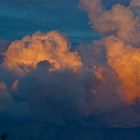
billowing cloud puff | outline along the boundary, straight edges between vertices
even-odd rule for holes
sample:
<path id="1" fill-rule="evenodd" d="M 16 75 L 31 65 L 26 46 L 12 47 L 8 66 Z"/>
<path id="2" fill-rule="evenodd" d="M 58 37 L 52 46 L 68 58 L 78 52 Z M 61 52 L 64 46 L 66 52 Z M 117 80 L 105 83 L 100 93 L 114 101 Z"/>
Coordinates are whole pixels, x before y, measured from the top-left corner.
<path id="1" fill-rule="evenodd" d="M 38 63 L 45 60 L 49 62 L 53 67 L 52 66 L 52 70 L 55 69 L 59 70 L 64 69 L 70 69 L 76 72 L 77 71 L 82 67 L 82 63 L 80 57 L 77 53 L 78 52 L 71 52 L 69 43 L 65 35 L 57 31 L 53 31 L 46 34 L 45 34 L 38 32 L 31 36 L 26 36 L 22 39 L 18 41 L 12 42 L 5 54 L 5 58 L 3 64 L 6 67 L 11 70 L 16 72 L 20 75 L 24 75 L 24 74 L 29 72 L 33 69 L 35 69 Z"/>
<path id="2" fill-rule="evenodd" d="M 111 37 L 107 39 L 106 40 L 107 54 L 108 62 L 109 64 L 112 68 L 117 74 L 122 84 L 123 88 L 122 95 L 124 100 L 128 101 L 130 103 L 134 101 L 135 99 L 139 99 L 140 97 L 140 86 L 139 88 L 140 80 L 140 70 L 139 72 L 140 66 L 140 50 L 139 48 L 135 48 L 114 37 Z"/>
<path id="3" fill-rule="evenodd" d="M 76 121 L 81 124 L 91 125 L 93 124 L 85 120 L 92 116 L 97 116 L 103 113 L 110 111 L 119 106 L 123 103 L 118 95 L 119 90 L 117 89 L 118 85 L 117 76 L 107 65 L 102 62 L 105 57 L 100 56 L 100 53 L 103 54 L 105 50 L 101 45 L 101 43 L 97 41 L 96 43 L 93 43 L 95 46 L 90 45 L 88 50 L 81 49 L 82 46 L 77 47 L 75 50 L 76 53 L 70 52 L 73 54 L 77 54 L 75 58 L 81 64 L 77 72 L 73 69 L 68 67 L 59 69 L 52 70 L 56 67 L 48 60 L 43 61 L 43 59 L 39 61 L 31 70 L 29 67 L 30 72 L 26 75 L 26 74 L 22 77 L 15 76 L 11 76 L 13 72 L 9 72 L 10 76 L 5 73 L 3 77 L 7 77 L 11 79 L 11 81 L 1 77 L 7 84 L 7 91 L 11 98 L 11 102 L 8 112 L 13 119 L 17 117 L 16 113 L 20 116 L 19 119 L 22 123 L 23 121 L 30 117 L 43 123 L 46 122 L 66 124 L 70 121 Z M 8 67 L 7 62 L 7 58 L 8 56 L 9 60 L 11 55 L 8 55 L 8 52 L 11 48 L 11 44 L 5 54 L 7 57 L 6 57 L 2 66 L 0 70 L 6 69 L 7 70 L 14 71 L 15 75 L 20 68 L 23 72 L 27 72 L 22 68 L 18 64 L 13 67 Z M 23 59 L 21 59 L 24 63 L 24 58 L 23 53 L 19 51 L 19 56 Z M 28 68 L 25 62 L 25 68 Z M 91 55 L 94 50 L 96 52 Z M 65 50 L 61 52 L 65 54 Z M 71 64 L 75 66 L 75 62 Z M 98 121 L 101 122 L 100 118 Z M 34 59 L 37 57 L 33 57 Z M 66 61 L 62 59 L 62 61 Z"/>
<path id="4" fill-rule="evenodd" d="M 135 7 L 140 6 L 140 0 L 131 0 L 130 2 L 130 6 L 134 6 Z"/>
<path id="5" fill-rule="evenodd" d="M 102 33 L 103 33 L 105 42 L 104 40 L 103 46 L 105 46 L 106 50 L 106 61 L 118 76 L 122 90 L 121 94 L 122 98 L 123 99 L 129 103 L 132 103 L 140 97 L 140 91 L 139 87 L 140 79 L 139 67 L 140 63 L 140 51 L 139 47 L 140 37 L 139 27 L 140 21 L 139 15 L 135 12 L 135 8 L 137 8 L 133 5 L 139 2 L 139 1 L 132 0 L 130 3 L 130 6 L 126 7 L 120 4 L 113 5 L 112 9 L 110 10 L 106 10 L 106 9 L 103 5 L 101 0 L 92 0 L 94 1 L 86 0 L 81 0 L 81 2 L 83 6 L 88 12 L 89 17 L 92 25 L 96 30 Z M 101 10 L 99 11 L 97 10 L 94 7 Z"/>
<path id="6" fill-rule="evenodd" d="M 107 34 L 113 34 L 117 36 L 119 38 L 125 40 L 123 41 L 132 42 L 139 42 L 140 40 L 140 34 L 138 30 L 139 26 L 139 16 L 138 18 L 130 7 L 126 7 L 120 4 L 113 5 L 112 9 L 110 10 L 106 10 L 102 4 L 101 0 L 81 0 L 81 2 L 84 7 L 88 13 L 90 19 L 91 25 L 92 23 L 93 28 L 100 32 Z M 93 8 L 96 7 L 97 9 Z"/>

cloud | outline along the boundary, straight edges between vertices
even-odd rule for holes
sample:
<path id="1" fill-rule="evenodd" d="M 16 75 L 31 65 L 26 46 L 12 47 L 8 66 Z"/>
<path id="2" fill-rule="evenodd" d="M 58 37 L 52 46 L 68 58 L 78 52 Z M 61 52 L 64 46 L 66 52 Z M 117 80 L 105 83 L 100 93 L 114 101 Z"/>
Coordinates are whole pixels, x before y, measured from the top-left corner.
<path id="1" fill-rule="evenodd" d="M 48 33 L 44 33 L 38 32 L 29 37 L 28 35 L 19 40 L 13 41 L 9 46 L 4 48 L 1 52 L 4 53 L 0 67 L 0 123 L 7 123 L 12 124 L 13 130 L 17 130 L 17 128 L 24 124 L 22 131 L 34 128 L 34 122 L 39 127 L 35 129 L 39 134 L 46 130 L 46 126 L 43 125 L 48 123 L 66 126 L 75 126 L 76 124 L 84 126 L 101 127 L 134 127 L 140 125 L 140 111 L 138 110 L 139 106 L 140 88 L 139 89 L 140 77 L 139 67 L 140 63 L 139 34 L 139 17 L 132 6 L 135 1 L 131 1 L 130 5 L 126 7 L 126 6 L 119 4 L 113 5 L 112 9 L 107 10 L 100 0 L 81 0 L 81 4 L 88 13 L 91 26 L 103 35 L 100 40 L 95 40 L 88 45 L 80 44 L 79 46 L 71 47 L 67 37 L 63 33 L 56 31 L 52 31 Z M 20 137 L 21 131 L 19 130 L 17 137 Z"/>
<path id="2" fill-rule="evenodd" d="M 17 81 L 14 81 L 11 87 L 13 91 L 17 91 L 19 86 L 19 82 L 20 84 L 19 80 L 15 80 Z"/>
<path id="3" fill-rule="evenodd" d="M 106 41 L 107 52 L 108 62 L 117 74 L 119 78 L 121 81 L 123 90 L 122 93 L 123 99 L 130 103 L 134 101 L 138 98 L 140 97 L 140 90 L 139 86 L 140 80 L 140 74 L 139 70 L 140 66 L 140 49 L 138 48 L 134 48 L 134 47 L 124 43 L 124 42 L 118 39 L 113 37 L 109 37 Z"/>
<path id="4" fill-rule="evenodd" d="M 45 46 L 47 50 L 48 49 L 54 49 L 44 55 L 51 54 L 55 56 L 56 50 L 58 49 L 56 56 L 58 56 L 60 52 L 62 56 L 66 56 L 61 60 L 63 63 L 67 62 L 69 57 L 69 53 L 73 55 L 78 63 L 80 62 L 80 67 L 76 67 L 78 71 L 73 70 L 73 65 L 75 68 L 75 63 L 67 63 L 72 65 L 63 68 L 64 63 L 61 68 L 55 68 L 52 62 L 48 59 L 40 59 L 36 62 L 35 67 L 31 69 L 25 61 L 29 59 L 33 62 L 36 60 L 30 58 L 30 54 L 28 59 L 22 54 L 28 53 L 28 46 L 22 46 L 25 51 L 25 53 L 19 50 L 19 54 L 16 59 L 17 61 L 16 66 L 13 67 L 13 63 L 10 63 L 12 67 L 5 66 L 5 63 L 13 62 L 14 56 L 16 57 L 15 52 L 18 52 L 15 48 L 18 47 L 22 47 L 18 44 L 13 46 L 13 49 L 10 44 L 8 49 L 5 53 L 5 58 L 3 64 L 2 62 L 1 71 L 4 71 L 1 78 L 4 80 L 7 86 L 7 91 L 11 98 L 11 102 L 12 102 L 8 108 L 8 112 L 13 119 L 10 121 L 15 121 L 17 125 L 17 116 L 19 122 L 23 122 L 28 118 L 32 118 L 43 123 L 49 122 L 59 124 L 63 124 L 67 125 L 69 121 L 73 120 L 80 124 L 92 125 L 85 119 L 91 116 L 101 115 L 102 113 L 107 112 L 112 110 L 122 103 L 121 99 L 117 94 L 118 90 L 116 89 L 118 82 L 116 79 L 116 75 L 109 67 L 105 65 L 104 66 L 102 62 L 98 62 L 103 59 L 100 56 L 100 52 L 104 52 L 104 48 L 102 48 L 100 42 L 95 43 L 95 47 L 89 45 L 89 50 L 85 51 L 81 50 L 82 46 L 80 46 L 74 51 L 68 51 L 67 48 L 67 38 L 61 38 L 65 40 L 57 40 L 54 46 L 49 44 Z M 25 74 L 21 76 L 18 72 L 20 68 Z M 93 50 L 97 50 L 92 56 L 88 54 Z M 11 55 L 11 53 L 7 53 L 11 48 L 15 55 Z M 26 74 L 25 68 L 29 68 L 29 72 Z M 24 61 L 24 68 L 20 66 Z M 92 57 L 95 57 L 95 61 L 92 62 Z M 90 58 L 92 63 L 87 63 Z M 36 43 L 34 47 L 39 47 Z M 99 51 L 97 46 L 100 46 Z M 30 39 L 26 36 L 27 40 Z M 50 33 L 56 33 L 55 31 Z M 56 63 L 59 60 L 59 56 Z M 10 77 L 11 81 L 8 80 Z M 44 36 L 46 40 L 46 36 Z M 66 60 L 62 60 L 66 58 Z M 40 53 L 39 51 L 36 52 Z"/>
<path id="5" fill-rule="evenodd" d="M 112 9 L 107 11 L 103 5 L 101 0 L 92 0 L 94 1 L 86 0 L 81 0 L 81 3 L 85 9 L 88 13 L 89 18 L 91 23 L 93 27 L 94 28 L 98 31 L 105 34 L 112 34 L 125 41 L 135 43 L 140 41 L 140 34 L 138 30 L 139 26 L 139 16 L 138 18 L 130 7 L 126 7 L 120 4 L 113 5 Z M 95 7 L 97 8 L 94 8 Z"/>
<path id="6" fill-rule="evenodd" d="M 139 95 L 140 90 L 138 85 L 140 82 L 139 64 L 140 64 L 139 60 L 140 56 L 140 50 L 138 45 L 140 40 L 139 24 L 140 22 L 139 17 L 136 12 L 135 14 L 134 8 L 130 8 L 136 3 L 140 1 L 135 1 L 135 0 L 130 2 L 130 6 L 127 7 L 120 4 L 117 4 L 113 5 L 112 9 L 108 10 L 103 6 L 102 1 L 98 0 L 91 1 L 89 0 L 81 0 L 81 2 L 83 6 L 88 13 L 90 21 L 93 27 L 98 31 L 102 33 L 103 33 L 105 42 L 102 44 L 105 46 L 106 50 L 107 62 L 110 66 L 116 73 L 117 74 L 123 89 L 122 90 L 122 98 L 128 102 L 128 103 L 132 103 L 133 102 L 138 98 L 139 98 L 140 94 Z M 96 7 L 97 9 L 93 8 Z"/>
<path id="7" fill-rule="evenodd" d="M 133 7 L 137 6 L 135 7 L 140 6 L 140 0 L 131 0 L 130 2 L 130 6 L 135 6 Z"/>
<path id="8" fill-rule="evenodd" d="M 101 121 L 103 120 L 96 117 L 104 114 L 102 113 L 110 112 L 119 106 L 123 104 L 120 98 L 117 94 L 117 88 L 116 90 L 117 85 L 116 76 L 114 72 L 109 69 L 105 68 L 97 67 L 92 70 L 88 70 L 82 69 L 78 74 L 70 70 L 65 70 L 61 71 L 57 70 L 50 72 L 51 64 L 45 61 L 38 64 L 36 69 L 30 73 L 20 80 L 20 83 L 18 89 L 14 94 L 14 100 L 21 104 L 23 102 L 27 104 L 30 112 L 28 116 L 35 120 L 40 122 L 40 124 L 47 123 L 55 123 L 55 124 L 72 126 L 75 124 L 69 124 L 71 121 L 81 125 L 91 126 L 95 126 L 92 122 L 88 121 L 88 118 L 92 116 L 92 117 L 97 119 L 99 121 L 96 124 L 96 126 L 99 126 L 101 122 L 104 127 L 105 123 Z"/>
<path id="9" fill-rule="evenodd" d="M 3 65 L 9 69 L 16 72 L 20 75 L 23 75 L 29 72 L 33 69 L 35 69 L 38 63 L 45 60 L 47 61 L 53 66 L 52 69 L 71 69 L 76 72 L 77 71 L 82 67 L 82 63 L 80 59 L 80 56 L 78 56 L 77 52 L 74 52 L 70 51 L 70 46 L 68 41 L 65 35 L 61 34 L 60 32 L 54 31 L 46 34 L 40 33 L 39 32 L 34 34 L 33 36 L 25 36 L 22 40 L 16 41 L 12 43 L 11 44 L 5 54 Z"/>

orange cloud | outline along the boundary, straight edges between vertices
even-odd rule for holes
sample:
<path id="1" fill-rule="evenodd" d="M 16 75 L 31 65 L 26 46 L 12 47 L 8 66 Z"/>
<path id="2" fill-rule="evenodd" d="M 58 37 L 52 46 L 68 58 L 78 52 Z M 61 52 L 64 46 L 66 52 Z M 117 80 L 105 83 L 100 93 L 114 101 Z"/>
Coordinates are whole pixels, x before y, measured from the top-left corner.
<path id="1" fill-rule="evenodd" d="M 46 34 L 40 33 L 38 32 L 31 36 L 26 36 L 22 39 L 18 41 L 12 42 L 5 54 L 5 58 L 3 64 L 6 68 L 11 70 L 14 71 L 20 75 L 23 75 L 31 71 L 31 70 L 36 68 L 38 63 L 42 61 L 47 61 L 52 65 L 53 69 L 54 71 L 54 69 L 58 70 L 67 69 L 74 70 L 72 71 L 77 72 L 82 66 L 82 62 L 80 57 L 77 52 L 73 52 L 70 50 L 70 46 L 68 41 L 66 37 L 62 34 L 56 31 L 54 31 Z"/>
<path id="2" fill-rule="evenodd" d="M 94 73 L 97 79 L 98 80 L 104 82 L 106 82 L 106 77 L 104 75 L 105 71 L 104 67 L 99 66 L 101 67 L 94 66 L 93 71 L 94 69 Z"/>
<path id="3" fill-rule="evenodd" d="M 133 10 L 130 6 L 134 6 L 132 5 L 137 2 L 138 4 L 138 0 L 133 0 L 131 3 L 131 5 L 127 7 L 124 6 L 120 4 L 113 5 L 112 9 L 110 10 L 106 10 L 102 3 L 102 0 L 81 0 L 81 3 L 84 8 L 88 13 L 91 25 L 93 26 L 93 28 L 102 33 L 107 33 L 112 34 L 120 38 L 125 41 L 133 42 L 140 41 L 140 32 L 138 31 L 139 25 L 139 17 L 136 16 Z"/>
<path id="4" fill-rule="evenodd" d="M 121 95 L 126 102 L 131 103 L 134 101 L 138 98 L 140 98 L 140 85 L 139 87 L 140 81 L 140 50 L 139 48 L 135 48 L 131 46 L 126 44 L 122 41 L 114 37 L 109 37 L 106 41 L 107 52 L 107 56 L 108 62 L 111 67 L 117 74 L 119 78 L 121 83 L 122 83 L 122 87 L 123 91 L 122 91 Z"/>
<path id="5" fill-rule="evenodd" d="M 98 31 L 103 34 L 105 41 L 106 42 L 102 45 L 106 47 L 106 49 L 107 61 L 108 65 L 112 68 L 119 78 L 122 91 L 121 93 L 118 93 L 122 99 L 128 103 L 132 103 L 138 98 L 140 98 L 140 86 L 139 88 L 140 80 L 140 49 L 136 48 L 140 42 L 140 35 L 139 26 L 140 22 L 139 17 L 135 11 L 135 7 L 139 6 L 140 2 L 139 0 L 134 0 L 130 1 L 129 6 L 125 6 L 120 4 L 116 4 L 111 7 L 113 8 L 109 10 L 108 11 L 104 5 L 103 6 L 102 0 L 81 0 L 81 3 L 84 8 L 88 13 L 91 25 Z M 101 78 L 101 76 L 99 72 L 95 74 Z"/>
<path id="6" fill-rule="evenodd" d="M 130 6 L 140 6 L 140 0 L 131 0 L 130 2 Z"/>

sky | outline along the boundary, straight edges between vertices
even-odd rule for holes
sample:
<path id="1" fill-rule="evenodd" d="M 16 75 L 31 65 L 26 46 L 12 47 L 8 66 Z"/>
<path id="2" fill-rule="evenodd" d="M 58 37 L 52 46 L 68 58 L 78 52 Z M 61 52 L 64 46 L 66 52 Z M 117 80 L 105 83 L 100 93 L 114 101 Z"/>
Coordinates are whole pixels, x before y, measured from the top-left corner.
<path id="1" fill-rule="evenodd" d="M 140 139 L 140 86 L 140 45 L 140 0 L 0 0 L 0 135 L 6 132 L 11 140 L 48 140 L 93 140 L 91 139 L 100 140 L 116 139 L 136 140 Z"/>
<path id="2" fill-rule="evenodd" d="M 73 44 L 86 43 L 94 39 L 98 39 L 100 36 L 100 34 L 92 30 L 90 26 L 89 26 L 87 14 L 82 10 L 80 8 L 78 5 L 79 1 L 77 0 L 69 0 L 71 1 L 65 0 L 17 0 L 1 0 L 0 3 L 0 26 L 1 28 L 0 33 L 0 37 L 4 39 L 11 40 L 19 39 L 25 35 L 28 34 L 33 34 L 34 32 L 41 31 L 45 32 L 56 29 L 61 31 L 67 34 Z M 104 0 L 104 2 L 107 6 L 109 9 L 113 3 L 118 2 L 117 0 L 108 0 L 110 1 Z M 124 0 L 120 2 L 127 5 L 128 0 Z"/>
<path id="3" fill-rule="evenodd" d="M 0 26 L 1 28 L 0 33 L 0 37 L 5 39 L 12 40 L 19 39 L 23 36 L 27 34 L 33 34 L 34 32 L 41 31 L 45 32 L 56 29 L 61 31 L 67 34 L 73 43 L 78 44 L 76 43 L 83 42 L 87 42 L 92 39 L 94 38 L 98 38 L 99 36 L 98 34 L 92 31 L 87 21 L 88 21 L 87 14 L 81 10 L 78 6 L 78 0 L 69 0 L 71 1 L 65 0 L 16 0 L 1 0 L 0 3 Z"/>

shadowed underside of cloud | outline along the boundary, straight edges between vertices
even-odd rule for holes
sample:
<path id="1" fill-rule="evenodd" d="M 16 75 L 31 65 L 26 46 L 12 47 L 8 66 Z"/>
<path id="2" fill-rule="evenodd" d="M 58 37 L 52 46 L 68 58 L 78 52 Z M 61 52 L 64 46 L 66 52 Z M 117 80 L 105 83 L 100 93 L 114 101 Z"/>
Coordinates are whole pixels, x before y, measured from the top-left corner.
<path id="1" fill-rule="evenodd" d="M 104 36 L 99 40 L 94 41 L 88 45 L 81 45 L 71 48 L 68 38 L 64 34 L 57 31 L 46 33 L 37 32 L 31 36 L 26 36 L 20 40 L 14 41 L 5 49 L 0 52 L 4 52 L 2 62 L 0 66 L 0 115 L 1 113 L 0 121 L 3 122 L 15 123 L 17 126 L 23 123 L 28 123 L 29 120 L 32 128 L 34 122 L 38 122 L 41 126 L 45 123 L 53 123 L 69 127 L 77 124 L 78 125 L 94 127 L 133 127 L 140 126 L 140 113 L 139 106 L 140 90 L 139 86 L 140 80 L 140 51 L 139 47 L 140 39 L 139 25 L 140 21 L 138 12 L 135 11 L 136 5 L 138 6 L 139 2 L 138 0 L 132 0 L 128 6 L 117 4 L 113 5 L 112 9 L 107 10 L 100 0 L 81 0 L 80 4 L 88 13 L 91 25 Z M 27 124 L 24 129 L 27 129 L 29 125 Z M 37 131 L 43 131 L 38 127 Z M 2 42 L 1 45 L 5 48 Z"/>

